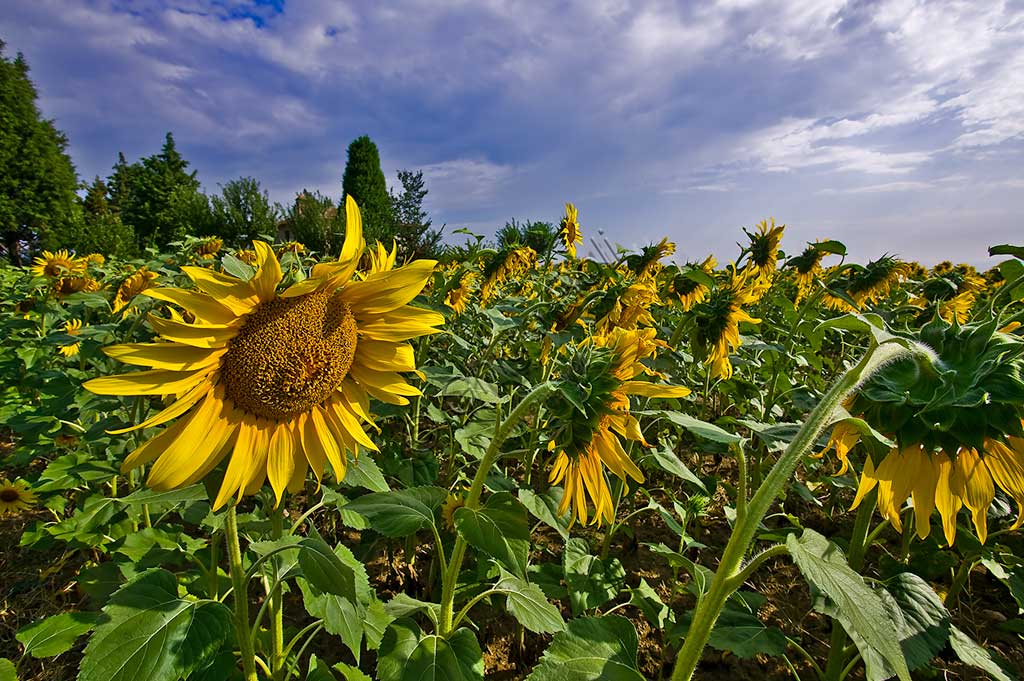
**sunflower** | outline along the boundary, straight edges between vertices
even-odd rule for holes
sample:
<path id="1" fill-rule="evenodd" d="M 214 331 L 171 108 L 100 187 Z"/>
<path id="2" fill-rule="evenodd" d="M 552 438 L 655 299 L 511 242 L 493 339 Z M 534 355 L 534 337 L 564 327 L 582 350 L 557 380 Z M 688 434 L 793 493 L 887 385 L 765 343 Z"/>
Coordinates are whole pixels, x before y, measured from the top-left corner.
<path id="1" fill-rule="evenodd" d="M 126 308 L 131 301 L 142 292 L 160 285 L 152 280 L 157 278 L 158 274 L 154 272 L 148 271 L 146 267 L 142 267 L 134 273 L 126 278 L 120 285 L 116 293 L 112 303 L 112 312 L 117 313 Z"/>
<path id="2" fill-rule="evenodd" d="M 102 287 L 100 283 L 95 279 L 87 276 L 81 277 L 63 277 L 57 280 L 54 285 L 54 292 L 58 297 L 62 297 L 82 292 L 92 292 L 99 291 Z"/>
<path id="3" fill-rule="evenodd" d="M 194 251 L 195 256 L 201 260 L 209 260 L 213 259 L 223 246 L 223 242 L 220 238 L 212 237 L 203 240 L 198 243 Z"/>
<path id="4" fill-rule="evenodd" d="M 909 361 L 896 362 L 881 369 L 847 403 L 849 413 L 858 415 L 897 445 L 883 447 L 876 441 L 865 441 L 862 446 L 867 451 L 853 508 L 857 506 L 876 488 L 878 510 L 898 531 L 903 529 L 900 512 L 905 501 L 912 497 L 917 535 L 922 538 L 929 536 L 931 512 L 938 509 L 947 543 L 953 545 L 956 535 L 956 516 L 964 506 L 970 511 L 977 537 L 983 544 L 989 535 L 987 514 L 998 486 L 1018 504 L 1018 517 L 1011 530 L 1024 523 L 1024 340 L 995 330 L 995 320 L 983 324 L 949 325 L 939 319 L 925 324 L 916 340 L 928 343 L 937 353 L 942 370 L 926 370 Z M 849 420 L 838 423 L 829 441 L 846 469 L 850 450 L 861 441 L 860 433 Z"/>
<path id="5" fill-rule="evenodd" d="M 698 304 L 706 300 L 710 287 L 683 271 L 674 275 L 668 282 L 668 293 L 677 299 L 683 311 L 688 311 Z M 710 277 L 717 266 L 717 262 L 713 255 L 709 255 L 703 262 L 696 266 L 690 265 L 690 271 L 698 269 Z"/>
<path id="6" fill-rule="evenodd" d="M 642 434 L 636 417 L 630 414 L 630 395 L 652 398 L 682 398 L 691 392 L 683 386 L 663 385 L 636 379 L 640 375 L 657 375 L 643 364 L 642 360 L 653 357 L 659 344 L 654 329 L 629 330 L 614 328 L 609 334 L 590 337 L 579 347 L 565 367 L 565 390 L 579 391 L 573 400 L 557 394 L 551 402 L 551 422 L 560 425 L 547 446 L 550 451 L 557 452 L 548 480 L 553 484 L 564 483 L 564 493 L 557 513 L 564 514 L 572 506 L 574 519 L 585 525 L 590 517 L 589 505 L 593 504 L 594 514 L 591 523 L 614 522 L 614 506 L 606 476 L 606 469 L 625 482 L 628 477 L 642 483 L 644 476 L 623 447 L 619 437 L 649 447 Z"/>
<path id="7" fill-rule="evenodd" d="M 456 315 L 460 315 L 464 313 L 471 299 L 473 287 L 478 277 L 476 273 L 472 272 L 464 272 L 460 278 L 458 285 L 448 291 L 445 300 L 445 304 L 449 307 L 453 309 Z"/>
<path id="8" fill-rule="evenodd" d="M 582 232 L 577 220 L 577 210 L 573 203 L 565 203 L 566 213 L 561 222 L 560 227 L 560 236 L 567 252 L 570 257 L 575 258 L 577 253 L 576 248 L 576 243 L 583 243 Z"/>
<path id="9" fill-rule="evenodd" d="M 797 288 L 797 292 L 794 303 L 798 303 L 809 295 L 815 283 L 823 275 L 822 261 L 828 252 L 819 248 L 816 244 L 810 244 L 800 255 L 790 259 L 786 265 L 795 269 L 795 281 Z"/>
<path id="10" fill-rule="evenodd" d="M 66 321 L 63 329 L 64 333 L 70 336 L 78 336 L 83 324 L 81 320 L 75 319 Z M 75 342 L 71 344 L 62 346 L 58 348 L 59 352 L 66 357 L 72 357 L 78 354 L 80 349 L 80 342 Z"/>
<path id="11" fill-rule="evenodd" d="M 306 252 L 306 247 L 302 243 L 294 241 L 288 241 L 279 246 L 276 250 L 276 255 L 280 257 L 287 253 L 291 253 L 295 255 L 299 255 Z"/>
<path id="12" fill-rule="evenodd" d="M 656 244 L 652 244 L 642 248 L 640 253 L 627 256 L 625 263 L 629 271 L 636 275 L 638 279 L 644 280 L 653 278 L 662 269 L 661 260 L 675 253 L 676 245 L 666 237 Z"/>
<path id="13" fill-rule="evenodd" d="M 106 258 L 101 254 L 97 253 L 93 253 L 86 256 L 85 260 L 87 264 L 99 267 L 103 266 L 106 262 Z"/>
<path id="14" fill-rule="evenodd" d="M 977 295 L 974 291 L 966 290 L 960 293 L 946 301 L 939 304 L 938 308 L 938 312 L 941 317 L 948 322 L 955 321 L 960 324 L 966 323 L 970 317 L 970 313 L 975 301 Z"/>
<path id="15" fill-rule="evenodd" d="M 367 274 L 371 274 L 390 271 L 394 268 L 397 256 L 397 244 L 393 241 L 392 248 L 389 252 L 382 243 L 377 242 L 374 248 L 368 249 L 366 253 L 362 257 L 360 269 L 365 271 Z"/>
<path id="16" fill-rule="evenodd" d="M 870 262 L 851 277 L 846 289 L 848 293 L 861 308 L 867 304 L 874 303 L 890 293 L 903 279 L 907 277 L 911 269 L 907 264 L 891 256 L 883 256 L 877 260 Z"/>
<path id="17" fill-rule="evenodd" d="M 104 349 L 109 356 L 150 370 L 91 380 L 84 386 L 95 393 L 113 395 L 176 395 L 177 400 L 144 422 L 114 433 L 158 425 L 183 417 L 131 453 L 121 466 L 124 471 L 155 461 L 146 483 L 154 489 L 167 490 L 198 482 L 231 454 L 214 507 L 222 507 L 232 495 L 254 494 L 268 477 L 279 504 L 285 490 L 300 490 L 310 467 L 320 481 L 328 461 L 340 481 L 346 470 L 345 451 L 358 452 L 358 446 L 378 450 L 360 423 L 370 422 L 369 396 L 391 404 L 408 404 L 407 397 L 421 394 L 398 373 L 415 370 L 413 348 L 403 341 L 436 332 L 445 319 L 438 313 L 409 306 L 433 272 L 434 261 L 417 261 L 396 270 L 368 275 L 364 281 L 352 281 L 364 245 L 361 218 L 356 202 L 348 196 L 346 238 L 338 261 L 314 265 L 309 277 L 278 293 L 283 273 L 270 245 L 256 240 L 257 273 L 248 281 L 200 267 L 182 267 L 198 289 L 156 288 L 145 291 L 147 296 L 179 305 L 194 314 L 197 322 L 190 324 L 149 316 L 150 324 L 164 342 L 121 345 Z"/>
<path id="18" fill-rule="evenodd" d="M 449 531 L 453 532 L 456 530 L 454 516 L 456 511 L 465 506 L 465 499 L 466 493 L 464 489 L 457 492 L 450 492 L 447 496 L 442 506 L 441 511 L 442 519 L 445 526 Z"/>
<path id="19" fill-rule="evenodd" d="M 257 262 L 256 252 L 251 249 L 244 249 L 236 251 L 235 256 L 238 259 L 250 265 L 255 266 Z"/>
<path id="20" fill-rule="evenodd" d="M 777 267 L 779 248 L 784 231 L 785 225 L 775 226 L 774 218 L 770 218 L 770 226 L 767 220 L 760 222 L 755 233 L 745 231 L 750 239 L 750 243 L 745 251 L 750 255 L 745 270 L 754 273 L 755 281 L 761 285 L 770 284 Z"/>
<path id="21" fill-rule="evenodd" d="M 505 249 L 494 255 L 484 268 L 482 273 L 484 279 L 481 289 L 481 302 L 486 305 L 493 298 L 497 291 L 497 287 L 510 278 L 519 277 L 525 274 L 536 265 L 537 254 L 535 250 L 528 246 L 514 246 Z"/>
<path id="22" fill-rule="evenodd" d="M 31 271 L 34 276 L 56 279 L 83 274 L 87 266 L 86 262 L 73 256 L 68 250 L 61 250 L 54 252 L 44 250 L 42 257 L 36 257 Z"/>
<path id="23" fill-rule="evenodd" d="M 595 331 L 599 334 L 604 334 L 615 328 L 620 328 L 632 330 L 641 325 L 646 326 L 653 326 L 655 321 L 650 311 L 652 306 L 661 302 L 653 281 L 641 280 L 628 285 L 618 293 L 613 289 L 606 297 L 611 300 L 611 306 L 608 310 L 595 324 Z"/>
<path id="24" fill-rule="evenodd" d="M 29 488 L 28 484 L 24 481 L 19 479 L 12 482 L 7 479 L 0 479 L 0 516 L 17 514 L 33 506 L 37 500 L 35 495 Z"/>
<path id="25" fill-rule="evenodd" d="M 741 308 L 756 301 L 758 296 L 754 288 L 747 281 L 750 271 L 737 272 L 733 269 L 730 284 L 716 288 L 705 302 L 698 307 L 696 337 L 697 345 L 705 348 L 707 353 L 705 363 L 709 365 L 711 378 L 722 378 L 728 380 L 734 373 L 729 357 L 741 344 L 738 327 L 739 323 L 759 324 L 761 320 L 751 316 Z"/>

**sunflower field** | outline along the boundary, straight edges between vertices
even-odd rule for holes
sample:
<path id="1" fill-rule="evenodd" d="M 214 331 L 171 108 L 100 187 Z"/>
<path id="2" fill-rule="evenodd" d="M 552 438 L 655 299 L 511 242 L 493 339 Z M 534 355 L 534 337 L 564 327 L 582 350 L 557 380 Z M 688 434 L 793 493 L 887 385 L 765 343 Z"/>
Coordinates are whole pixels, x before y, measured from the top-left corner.
<path id="1" fill-rule="evenodd" d="M 311 253 L 300 244 L 255 240 L 247 251 L 193 238 L 131 262 L 92 253 L 43 252 L 30 267 L 0 266 L 0 415 L 0 681 L 471 680 L 796 679 L 806 681 L 1021 678 L 1024 669 L 1024 246 L 993 246 L 991 271 L 947 263 L 927 267 L 885 254 L 869 261 L 832 239 L 783 248 L 784 227 L 769 219 L 746 232 L 734 261 L 683 260 L 668 239 L 633 252 L 589 242 L 572 203 L 556 229 L 506 229 L 496 246 L 474 236 L 436 260 L 401 261 L 389 244 L 366 244 L 358 205 L 349 197 L 341 253 Z"/>

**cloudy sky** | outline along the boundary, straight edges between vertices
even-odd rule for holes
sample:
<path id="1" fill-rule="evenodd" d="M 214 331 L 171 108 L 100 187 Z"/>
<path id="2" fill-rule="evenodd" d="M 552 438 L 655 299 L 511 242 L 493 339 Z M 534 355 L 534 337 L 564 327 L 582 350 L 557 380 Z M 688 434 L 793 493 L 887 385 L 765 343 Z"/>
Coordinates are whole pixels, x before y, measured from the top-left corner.
<path id="1" fill-rule="evenodd" d="M 809 239 L 838 238 L 862 261 L 888 252 L 929 263 L 948 258 L 988 267 L 987 244 L 1024 241 L 1024 0 L 731 0 L 679 2 L 452 0 L 243 2 L 211 1 L 3 0 L 0 31 L 9 55 L 21 50 L 29 61 L 44 113 L 70 136 L 72 156 L 82 177 L 107 176 L 119 150 L 131 159 L 157 152 L 170 129 L 208 191 L 239 175 L 257 176 L 277 201 L 287 202 L 303 187 L 339 197 L 347 143 L 363 133 L 375 139 L 391 183 L 398 168 L 424 169 L 434 223 L 491 233 L 511 217 L 557 221 L 565 201 L 576 202 L 585 235 L 634 248 L 667 235 L 677 242 L 679 261 L 715 253 L 722 262 L 734 258 L 742 230 L 770 216 L 788 225 L 782 247 L 794 253 Z"/>

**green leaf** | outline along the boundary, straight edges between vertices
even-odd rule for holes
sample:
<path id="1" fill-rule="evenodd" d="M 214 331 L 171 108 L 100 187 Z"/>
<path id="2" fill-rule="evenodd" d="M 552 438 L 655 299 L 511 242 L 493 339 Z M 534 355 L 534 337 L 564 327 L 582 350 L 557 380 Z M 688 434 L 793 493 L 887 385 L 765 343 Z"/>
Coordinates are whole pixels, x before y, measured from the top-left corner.
<path id="1" fill-rule="evenodd" d="M 375 492 L 388 492 L 390 489 L 380 469 L 372 458 L 366 454 L 360 457 L 355 457 L 350 451 L 345 454 L 348 460 L 346 472 L 343 482 L 346 486 L 359 487 Z"/>
<path id="2" fill-rule="evenodd" d="M 630 590 L 631 597 L 629 603 L 639 609 L 643 614 L 646 620 L 658 629 L 665 629 L 668 624 L 673 621 L 674 615 L 667 605 L 666 606 L 655 590 L 647 583 L 646 579 L 642 578 L 639 586 Z"/>
<path id="3" fill-rule="evenodd" d="M 15 665 L 8 658 L 0 658 L 0 681 L 18 681 Z"/>
<path id="4" fill-rule="evenodd" d="M 351 566 L 342 561 L 317 533 L 302 540 L 299 544 L 299 564 L 306 579 L 322 592 L 344 597 L 353 603 L 357 601 L 355 572 Z"/>
<path id="5" fill-rule="evenodd" d="M 669 447 L 663 448 L 653 448 L 647 451 L 656 463 L 665 471 L 693 484 L 706 494 L 707 490 L 704 484 L 678 457 Z"/>
<path id="6" fill-rule="evenodd" d="M 440 506 L 447 495 L 447 490 L 435 487 L 420 487 L 408 489 L 367 494 L 349 502 L 345 508 L 365 516 L 374 530 L 388 537 L 404 537 L 435 524 L 434 509 Z"/>
<path id="7" fill-rule="evenodd" d="M 104 619 L 97 627 L 86 648 L 78 677 L 78 681 L 165 681 L 182 679 L 209 664 L 225 641 L 233 634 L 232 612 L 222 604 L 210 601 L 190 601 L 177 598 L 177 582 L 173 573 L 160 569 L 152 569 L 143 572 L 116 592 L 103 610 Z"/>
<path id="8" fill-rule="evenodd" d="M 376 670 L 378 681 L 402 681 L 408 659 L 418 645 L 421 633 L 420 629 L 414 621 L 408 618 L 401 618 L 392 622 L 385 632 L 379 650 L 378 666 Z"/>
<path id="9" fill-rule="evenodd" d="M 208 496 L 204 485 L 196 484 L 184 488 L 166 491 L 157 491 L 149 489 L 143 489 L 117 500 L 122 503 L 133 505 L 165 503 L 172 504 L 189 502 L 208 501 Z"/>
<path id="10" fill-rule="evenodd" d="M 950 616 L 942 601 L 928 583 L 916 574 L 906 572 L 895 576 L 883 584 L 895 607 L 890 609 L 899 632 L 901 646 L 906 657 L 908 666 L 912 671 L 926 664 L 945 647 L 950 635 Z"/>
<path id="11" fill-rule="evenodd" d="M 500 396 L 498 385 L 494 384 L 475 377 L 461 377 L 453 380 L 442 388 L 439 395 L 443 397 L 465 397 L 492 404 L 500 403 L 506 400 Z"/>
<path id="12" fill-rule="evenodd" d="M 245 262 L 230 254 L 224 254 L 221 259 L 221 264 L 225 272 L 237 278 L 247 281 L 253 277 L 256 271 L 256 268 Z"/>
<path id="13" fill-rule="evenodd" d="M 805 529 L 801 537 L 791 534 L 787 539 L 787 544 L 794 561 L 806 579 L 830 598 L 835 605 L 838 618 L 846 630 L 857 636 L 868 646 L 878 652 L 885 661 L 891 666 L 902 681 L 910 681 L 910 673 L 907 667 L 907 662 L 899 645 L 899 638 L 896 627 L 882 598 L 869 587 L 857 573 L 850 568 L 840 549 L 821 535 L 809 529 Z"/>
<path id="14" fill-rule="evenodd" d="M 571 620 L 564 631 L 556 634 L 539 663 L 527 678 L 528 681 L 643 681 L 643 677 L 637 669 L 637 658 L 638 640 L 636 630 L 630 621 L 622 617 L 611 615 L 602 617 L 584 617 Z"/>
<path id="15" fill-rule="evenodd" d="M 530 533 L 526 508 L 508 492 L 499 492 L 491 496 L 480 509 L 458 508 L 454 515 L 455 525 L 460 535 L 472 546 L 493 559 L 500 565 L 521 578 L 525 578 L 527 561 L 530 544 Z"/>
<path id="16" fill-rule="evenodd" d="M 398 593 L 391 600 L 384 604 L 384 612 L 393 619 L 397 620 L 419 612 L 425 612 L 432 621 L 436 625 L 439 620 L 440 604 L 436 603 L 430 603 L 414 598 L 403 593 Z"/>
<path id="17" fill-rule="evenodd" d="M 673 423 L 684 428 L 699 437 L 724 444 L 733 444 L 742 441 L 741 437 L 729 432 L 714 424 L 703 421 L 677 411 L 659 410 L 655 411 L 639 411 L 634 413 L 639 414 L 661 416 Z"/>
<path id="18" fill-rule="evenodd" d="M 464 681 L 483 680 L 484 665 L 478 642 L 472 632 L 462 627 L 447 639 L 434 635 L 429 635 L 422 638 L 407 660 L 405 669 L 401 677 L 402 681 Z"/>
<path id="19" fill-rule="evenodd" d="M 983 671 L 991 676 L 996 681 L 1012 681 L 1012 677 L 994 660 L 990 654 L 962 631 L 953 625 L 950 630 L 950 645 L 961 661 Z"/>
<path id="20" fill-rule="evenodd" d="M 565 539 L 569 539 L 569 515 L 560 516 L 557 512 L 564 490 L 560 487 L 551 487 L 540 495 L 527 488 L 518 489 L 518 498 L 532 515 L 557 531 Z"/>
<path id="21" fill-rule="evenodd" d="M 333 666 L 333 670 L 341 673 L 345 681 L 372 681 L 372 679 L 357 668 L 351 666 L 347 664 L 339 662 Z"/>
<path id="22" fill-rule="evenodd" d="M 718 650 L 727 651 L 741 658 L 748 659 L 757 655 L 783 655 L 789 643 L 782 631 L 774 627 L 767 627 L 753 614 L 736 609 L 727 607 L 722 612 L 708 640 L 708 645 Z M 692 611 L 683 618 L 688 629 Z"/>
<path id="23" fill-rule="evenodd" d="M 557 607 L 548 601 L 543 592 L 539 587 L 509 573 L 503 573 L 502 578 L 495 587 L 507 593 L 506 607 L 509 613 L 527 629 L 535 633 L 555 633 L 564 629 L 565 623 Z"/>
<path id="24" fill-rule="evenodd" d="M 78 637 L 92 630 L 97 621 L 98 613 L 92 612 L 74 612 L 56 615 L 26 626 L 17 632 L 16 639 L 25 647 L 24 654 L 39 658 L 50 657 L 62 654 L 72 648 Z"/>
<path id="25" fill-rule="evenodd" d="M 1000 245 L 990 246 L 988 250 L 990 256 L 1005 255 L 1009 255 L 1024 260 L 1024 246 L 1004 244 Z"/>
<path id="26" fill-rule="evenodd" d="M 617 596 L 625 579 L 625 571 L 620 561 L 614 558 L 602 560 L 590 554 L 586 541 L 579 538 L 572 538 L 565 543 L 563 558 L 564 577 L 569 591 L 570 603 L 574 614 L 579 614 L 586 610 L 600 606 Z"/>

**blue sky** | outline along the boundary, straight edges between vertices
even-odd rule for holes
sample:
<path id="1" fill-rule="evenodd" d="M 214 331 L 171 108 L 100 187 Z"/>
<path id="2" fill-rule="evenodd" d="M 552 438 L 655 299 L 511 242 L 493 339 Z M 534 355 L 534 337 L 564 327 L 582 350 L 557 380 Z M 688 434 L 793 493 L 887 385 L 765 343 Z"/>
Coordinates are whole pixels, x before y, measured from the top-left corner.
<path id="1" fill-rule="evenodd" d="M 131 159 L 157 152 L 170 129 L 208 191 L 237 176 L 254 175 L 282 203 L 304 187 L 339 197 L 347 143 L 365 133 L 377 142 L 391 184 L 398 168 L 424 169 L 434 224 L 491 233 L 511 217 L 557 221 L 565 201 L 576 202 L 585 236 L 636 248 L 666 235 L 678 242 L 677 260 L 735 257 L 742 230 L 770 216 L 787 225 L 783 249 L 796 253 L 810 239 L 837 238 L 859 262 L 888 253 L 929 263 L 947 259 L 989 267 L 988 244 L 1024 241 L 1024 0 L 927 0 L 726 0 L 676 3 L 593 0 L 580 2 L 400 0 L 393 2 L 306 0 L 302 2 L 5 0 L 0 16 L 0 37 L 29 60 L 44 110 L 70 137 L 72 155 L 81 176 L 108 175 L 119 150 Z"/>

